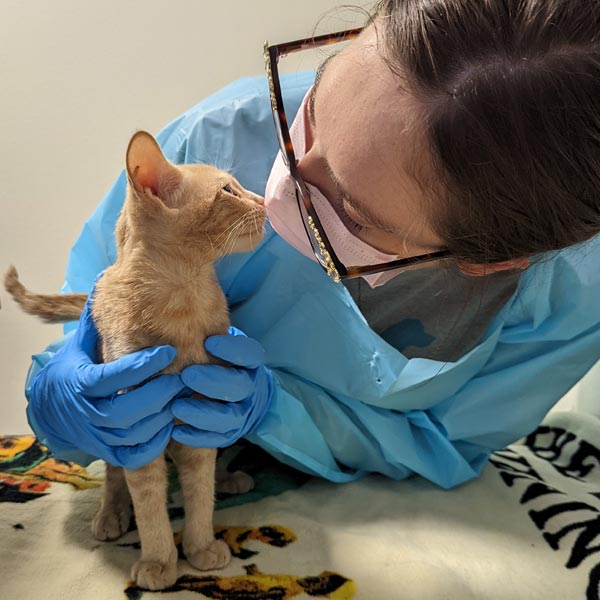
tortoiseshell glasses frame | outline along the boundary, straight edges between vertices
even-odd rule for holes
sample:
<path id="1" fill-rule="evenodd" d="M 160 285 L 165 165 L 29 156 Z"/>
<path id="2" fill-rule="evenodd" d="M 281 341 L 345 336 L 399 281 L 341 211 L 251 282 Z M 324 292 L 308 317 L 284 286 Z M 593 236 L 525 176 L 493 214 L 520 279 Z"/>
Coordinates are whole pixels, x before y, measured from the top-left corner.
<path id="1" fill-rule="evenodd" d="M 292 144 L 283 102 L 278 67 L 279 59 L 291 53 L 320 47 L 354 39 L 360 34 L 363 28 L 356 28 L 311 38 L 273 45 L 269 45 L 265 41 L 264 50 L 265 65 L 268 81 L 273 119 L 282 157 L 295 183 L 296 191 L 296 198 L 306 232 L 317 260 L 333 281 L 337 282 L 346 279 L 393 270 L 400 268 L 441 259 L 451 255 L 447 250 L 399 259 L 390 262 L 373 265 L 345 266 L 339 259 L 329 240 L 311 200 L 309 191 L 305 183 L 298 173 L 297 162 Z"/>

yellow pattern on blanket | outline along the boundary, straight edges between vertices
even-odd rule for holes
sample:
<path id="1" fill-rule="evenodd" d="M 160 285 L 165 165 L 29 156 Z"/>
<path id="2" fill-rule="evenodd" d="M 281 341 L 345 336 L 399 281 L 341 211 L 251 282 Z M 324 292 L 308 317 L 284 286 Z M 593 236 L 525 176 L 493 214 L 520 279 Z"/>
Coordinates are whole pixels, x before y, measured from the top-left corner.
<path id="1" fill-rule="evenodd" d="M 356 587 L 354 582 L 334 572 L 324 571 L 319 576 L 300 577 L 292 575 L 270 574 L 262 573 L 255 564 L 244 566 L 246 572 L 246 576 L 220 577 L 212 575 L 205 576 L 185 575 L 181 576 L 173 586 L 164 590 L 163 593 L 179 591 L 191 591 L 215 600 L 239 600 L 239 598 L 251 598 L 255 600 L 291 600 L 299 595 L 306 594 L 312 597 L 327 598 L 333 600 L 350 600 L 356 595 Z M 131 583 L 124 591 L 128 600 L 141 600 L 145 591 Z"/>
<path id="2" fill-rule="evenodd" d="M 86 469 L 72 462 L 57 460 L 51 457 L 51 453 L 31 435 L 22 436 L 0 436 L 0 501 L 23 503 L 44 495 L 52 482 L 68 483 L 77 490 L 81 490 L 99 487 L 102 482 L 101 478 L 91 476 Z"/>

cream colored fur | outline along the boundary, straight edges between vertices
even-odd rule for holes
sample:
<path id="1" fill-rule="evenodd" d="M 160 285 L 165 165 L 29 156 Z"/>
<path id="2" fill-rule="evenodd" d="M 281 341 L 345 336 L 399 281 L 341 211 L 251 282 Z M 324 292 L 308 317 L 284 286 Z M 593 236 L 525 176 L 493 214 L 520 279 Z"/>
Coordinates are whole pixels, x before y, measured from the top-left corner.
<path id="1" fill-rule="evenodd" d="M 145 347 L 171 343 L 177 350 L 177 358 L 163 373 L 176 373 L 189 364 L 219 362 L 205 352 L 203 341 L 207 336 L 228 333 L 229 319 L 225 297 L 217 281 L 213 265 L 214 260 L 228 253 L 249 250 L 261 240 L 265 215 L 262 198 L 244 189 L 231 175 L 207 165 L 175 165 L 167 161 L 155 140 L 148 133 L 138 132 L 132 137 L 126 154 L 127 196 L 116 227 L 117 259 L 97 282 L 92 304 L 92 312 L 101 340 L 100 356 L 106 362 Z M 131 517 L 130 496 L 132 500 L 141 541 L 141 557 L 132 568 L 132 577 L 140 587 L 156 590 L 175 583 L 177 555 L 166 507 L 167 479 L 165 457 L 161 457 L 134 472 L 108 465 L 102 505 L 93 525 L 94 533 L 101 540 L 115 539 L 126 531 Z M 185 508 L 183 548 L 190 563 L 198 569 L 222 568 L 230 559 L 229 547 L 223 542 L 214 538 L 213 521 L 216 450 L 187 447 L 172 440 L 167 449 L 178 467 Z M 87 295 L 35 295 L 27 291 L 18 280 L 16 270 L 11 266 L 5 277 L 5 287 L 26 311 L 48 320 L 65 320 L 79 317 Z"/>

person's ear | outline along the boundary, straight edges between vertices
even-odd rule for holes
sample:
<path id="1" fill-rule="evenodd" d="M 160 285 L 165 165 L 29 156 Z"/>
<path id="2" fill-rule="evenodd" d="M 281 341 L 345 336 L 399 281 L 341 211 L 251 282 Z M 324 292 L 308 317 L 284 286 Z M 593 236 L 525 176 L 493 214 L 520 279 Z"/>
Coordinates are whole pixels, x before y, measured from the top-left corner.
<path id="1" fill-rule="evenodd" d="M 524 257 L 501 262 L 486 264 L 481 264 L 459 263 L 458 266 L 459 270 L 464 274 L 470 276 L 478 277 L 504 271 L 515 270 L 524 270 L 528 268 L 530 264 L 529 258 Z"/>

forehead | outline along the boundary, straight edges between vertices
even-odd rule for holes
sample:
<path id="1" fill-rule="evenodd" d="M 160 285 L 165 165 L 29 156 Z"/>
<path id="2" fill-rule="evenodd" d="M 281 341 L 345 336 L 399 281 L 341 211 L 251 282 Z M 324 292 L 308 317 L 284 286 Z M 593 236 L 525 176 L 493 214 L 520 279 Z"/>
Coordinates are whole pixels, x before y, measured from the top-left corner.
<path id="1" fill-rule="evenodd" d="M 406 81 L 391 71 L 381 56 L 377 46 L 377 35 L 372 27 L 330 61 L 323 72 L 315 98 L 314 109 L 317 135 L 332 168 L 352 195 L 383 215 L 400 224 L 425 222 L 423 195 L 418 179 L 429 172 L 428 152 L 418 103 L 407 89 Z"/>
<path id="2" fill-rule="evenodd" d="M 205 178 L 208 180 L 215 180 L 219 178 L 226 179 L 230 176 L 225 172 L 211 165 L 205 164 L 182 164 L 177 166 L 184 172 L 194 177 L 201 178 Z"/>
<path id="3" fill-rule="evenodd" d="M 225 172 L 211 165 L 203 164 L 183 164 L 178 166 L 185 176 L 185 181 L 188 188 L 196 194 L 200 192 L 207 196 L 214 195 L 216 191 L 232 180 L 232 176 Z"/>
<path id="4" fill-rule="evenodd" d="M 399 75 L 391 71 L 379 53 L 376 34 L 371 33 L 360 37 L 329 62 L 322 76 L 315 102 L 315 110 L 322 118 L 319 123 L 318 131 L 330 130 L 334 132 L 340 146 L 339 159 L 351 160 L 355 166 L 364 161 L 370 163 L 369 156 L 374 154 L 390 156 L 385 162 L 399 168 L 410 167 L 414 155 L 410 149 L 417 144 L 424 145 L 418 104 Z"/>

